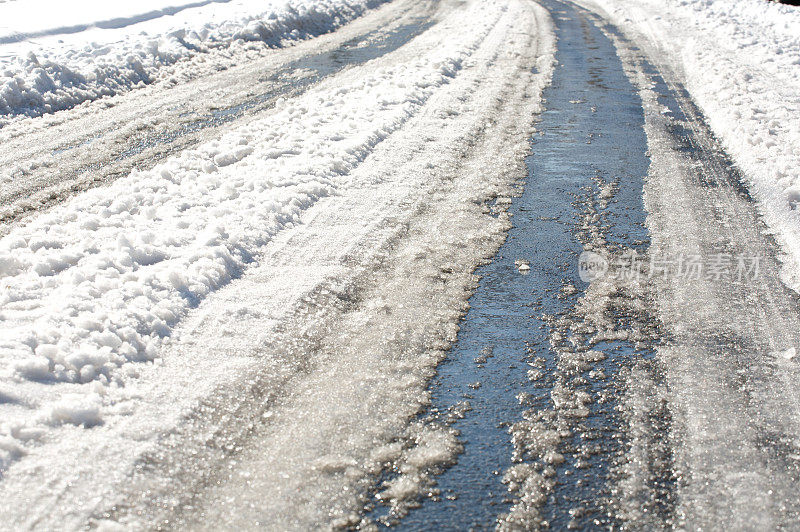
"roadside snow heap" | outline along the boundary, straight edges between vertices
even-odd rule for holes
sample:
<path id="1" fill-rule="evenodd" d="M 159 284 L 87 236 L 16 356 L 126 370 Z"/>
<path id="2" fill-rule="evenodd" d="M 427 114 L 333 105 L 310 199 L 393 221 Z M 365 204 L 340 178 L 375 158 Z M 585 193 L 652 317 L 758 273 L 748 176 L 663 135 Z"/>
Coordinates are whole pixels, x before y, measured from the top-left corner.
<path id="1" fill-rule="evenodd" d="M 60 2 L 52 0 L 27 0 L 0 3 L 0 127 L 9 118 L 17 115 L 36 116 L 65 109 L 106 96 L 113 95 L 156 82 L 177 83 L 204 71 L 195 64 L 181 69 L 186 59 L 204 55 L 213 50 L 224 52 L 214 55 L 205 69 L 224 69 L 266 49 L 329 32 L 360 15 L 367 9 L 381 4 L 385 0 L 240 0 L 232 2 L 221 0 L 145 0 L 123 6 L 97 0 L 81 0 L 77 2 Z"/>
<path id="2" fill-rule="evenodd" d="M 618 27 L 643 35 L 654 45 L 649 56 L 659 58 L 675 71 L 704 113 L 710 125 L 736 163 L 745 173 L 750 191 L 758 202 L 762 215 L 787 255 L 783 275 L 786 283 L 796 291 L 800 291 L 800 138 L 800 8 L 759 0 L 582 0 L 586 5 L 606 11 Z"/>

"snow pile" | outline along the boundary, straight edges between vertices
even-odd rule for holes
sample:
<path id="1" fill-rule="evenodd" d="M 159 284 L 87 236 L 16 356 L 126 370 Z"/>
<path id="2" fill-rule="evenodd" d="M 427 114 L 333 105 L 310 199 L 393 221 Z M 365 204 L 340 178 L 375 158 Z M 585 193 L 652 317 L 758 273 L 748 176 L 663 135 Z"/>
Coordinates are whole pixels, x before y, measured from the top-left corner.
<path id="1" fill-rule="evenodd" d="M 50 0 L 32 0 L 24 2 L 0 3 L 0 116 L 35 116 L 69 108 L 82 103 L 161 81 L 174 83 L 196 76 L 200 62 L 217 69 L 230 67 L 249 54 L 261 52 L 269 47 L 326 33 L 363 14 L 366 9 L 379 5 L 384 0 L 241 0 L 230 2 L 215 0 L 152 0 L 134 3 L 113 3 L 88 0 L 67 3 Z"/>
<path id="2" fill-rule="evenodd" d="M 757 0 L 586 0 L 587 4 L 601 6 L 619 27 L 646 35 L 656 46 L 653 56 L 668 58 L 727 150 L 744 172 L 765 219 L 789 255 L 784 274 L 786 282 L 796 290 L 800 290 L 800 211 L 797 206 L 800 195 L 800 44 L 800 8 Z"/>

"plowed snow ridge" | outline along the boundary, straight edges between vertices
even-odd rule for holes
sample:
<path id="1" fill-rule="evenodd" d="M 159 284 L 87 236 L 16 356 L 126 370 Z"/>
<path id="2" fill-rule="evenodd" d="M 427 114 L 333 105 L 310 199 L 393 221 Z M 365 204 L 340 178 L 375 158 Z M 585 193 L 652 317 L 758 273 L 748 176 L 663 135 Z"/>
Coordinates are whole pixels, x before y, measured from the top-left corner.
<path id="1" fill-rule="evenodd" d="M 82 103 L 159 82 L 174 84 L 190 79 L 207 70 L 224 69 L 280 45 L 332 31 L 386 0 L 271 0 L 267 2 L 253 0 L 178 2 L 155 0 L 137 4 L 135 8 L 85 0 L 69 3 L 38 0 L 32 2 L 0 4 L 0 127 L 16 116 L 36 116 L 74 107 Z M 42 13 L 32 18 L 32 12 Z"/>

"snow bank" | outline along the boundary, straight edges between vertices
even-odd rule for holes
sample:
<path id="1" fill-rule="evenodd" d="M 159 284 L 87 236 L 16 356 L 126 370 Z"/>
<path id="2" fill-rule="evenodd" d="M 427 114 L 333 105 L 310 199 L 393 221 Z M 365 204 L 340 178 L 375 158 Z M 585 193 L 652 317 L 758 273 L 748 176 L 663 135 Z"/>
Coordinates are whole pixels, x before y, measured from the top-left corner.
<path id="1" fill-rule="evenodd" d="M 150 0 L 134 3 L 114 3 L 85 0 L 67 3 L 50 0 L 0 3 L 0 126 L 11 117 L 20 115 L 35 116 L 69 108 L 82 103 L 165 80 L 173 84 L 196 75 L 197 65 L 186 60 L 194 58 L 215 68 L 226 68 L 250 54 L 293 40 L 304 39 L 333 30 L 385 0 L 237 0 Z"/>
<path id="2" fill-rule="evenodd" d="M 765 220 L 789 255 L 783 272 L 785 281 L 795 290 L 800 290 L 800 211 L 797 207 L 800 196 L 800 25 L 800 8 L 757 0 L 586 0 L 586 4 L 600 6 L 620 28 L 644 34 L 656 45 L 655 56 L 670 62 L 730 154 L 745 173 Z"/>
<path id="3" fill-rule="evenodd" d="M 76 2 L 62 2 L 50 0 L 26 0 L 10 2 L 0 7 L 3 17 L 0 27 L 0 43 L 18 42 L 38 37 L 77 33 L 91 28 L 116 29 L 166 16 L 174 15 L 186 9 L 202 7 L 214 3 L 228 3 L 230 0 L 140 0 L 134 3 L 112 3 L 100 0 L 84 0 Z"/>

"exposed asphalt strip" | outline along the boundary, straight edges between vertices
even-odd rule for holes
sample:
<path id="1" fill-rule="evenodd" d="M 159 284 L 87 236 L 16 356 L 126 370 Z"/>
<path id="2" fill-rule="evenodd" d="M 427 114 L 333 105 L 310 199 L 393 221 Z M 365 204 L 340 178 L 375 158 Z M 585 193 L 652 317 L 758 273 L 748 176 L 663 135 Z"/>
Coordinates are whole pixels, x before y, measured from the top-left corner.
<path id="1" fill-rule="evenodd" d="M 571 334 L 582 320 L 576 309 L 588 286 L 578 275 L 578 257 L 585 247 L 597 246 L 616 252 L 647 249 L 647 236 L 642 198 L 642 180 L 649 166 L 641 100 L 626 76 L 612 42 L 580 11 L 568 4 L 544 3 L 554 18 L 559 46 L 552 84 L 544 93 L 545 104 L 526 164 L 529 172 L 522 195 L 512 201 L 513 227 L 495 259 L 477 272 L 482 277 L 454 346 L 433 384 L 433 411 L 444 412 L 465 400 L 470 406 L 463 419 L 452 425 L 460 431 L 465 450 L 456 464 L 438 478 L 437 491 L 397 524 L 400 529 L 458 528 L 469 529 L 491 528 L 499 517 L 501 522 L 512 523 L 514 498 L 503 475 L 516 464 L 532 463 L 543 473 L 548 486 L 537 523 L 557 527 L 612 523 L 601 504 L 609 495 L 605 480 L 610 474 L 611 461 L 620 449 L 614 387 L 620 367 L 630 365 L 632 360 L 652 356 L 652 349 L 622 337 L 589 342 L 589 334 Z M 631 317 L 622 304 L 603 309 L 622 329 Z M 576 408 L 560 396 L 583 396 L 591 399 Z M 389 524 L 395 521 L 378 507 L 374 516 Z M 531 444 L 534 439 L 547 439 L 554 429 L 552 445 Z"/>
<path id="2" fill-rule="evenodd" d="M 798 520 L 797 429 L 798 394 L 792 384 L 800 376 L 791 348 L 798 345 L 797 298 L 780 282 L 779 253 L 760 220 L 740 172 L 723 151 L 688 94 L 665 65 L 655 66 L 612 25 L 571 3 L 549 0 L 542 2 L 554 18 L 558 40 L 557 65 L 527 163 L 530 171 L 523 192 L 511 205 L 514 226 L 494 261 L 478 270 L 482 278 L 454 346 L 432 385 L 433 407 L 423 415 L 435 417 L 460 405 L 465 417 L 453 423 L 465 448 L 457 463 L 442 473 L 419 507 L 403 517 L 378 506 L 369 515 L 385 525 L 409 531 L 439 527 L 463 529 L 507 528 L 678 527 L 699 528 L 727 522 L 739 527 L 789 526 Z M 578 277 L 578 256 L 583 250 L 597 253 L 610 269 L 588 285 Z"/>

